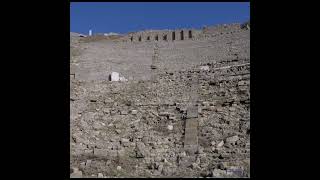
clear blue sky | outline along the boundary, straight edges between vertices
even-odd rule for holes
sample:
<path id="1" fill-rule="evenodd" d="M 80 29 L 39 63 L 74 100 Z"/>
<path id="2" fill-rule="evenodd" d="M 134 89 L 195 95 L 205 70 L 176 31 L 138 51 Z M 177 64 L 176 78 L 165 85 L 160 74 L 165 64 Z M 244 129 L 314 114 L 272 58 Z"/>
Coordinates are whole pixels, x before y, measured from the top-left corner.
<path id="1" fill-rule="evenodd" d="M 106 33 L 110 32 L 123 33 L 132 32 L 147 29 L 167 29 L 190 28 L 201 28 L 205 25 L 211 25 L 229 23 L 240 23 L 250 19 L 250 2 L 227 2 L 223 3 L 213 2 L 133 2 L 73 2 L 71 5 L 70 14 L 71 32 L 76 32 L 86 34 L 88 34 L 89 29 L 92 29 L 93 33 Z"/>

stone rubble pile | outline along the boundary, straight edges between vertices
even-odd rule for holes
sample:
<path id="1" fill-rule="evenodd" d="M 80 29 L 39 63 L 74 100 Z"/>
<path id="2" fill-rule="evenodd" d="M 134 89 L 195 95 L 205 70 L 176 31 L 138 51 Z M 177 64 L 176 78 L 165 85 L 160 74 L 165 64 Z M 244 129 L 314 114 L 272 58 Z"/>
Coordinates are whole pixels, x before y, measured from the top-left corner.
<path id="1" fill-rule="evenodd" d="M 186 71 L 158 74 L 158 84 L 143 83 L 134 83 L 114 84 L 110 83 L 100 84 L 101 89 L 96 93 L 97 89 L 88 83 L 81 86 L 75 86 L 75 100 L 71 102 L 71 107 L 81 107 L 84 102 L 87 107 L 79 108 L 72 120 L 72 163 L 74 167 L 78 167 L 87 176 L 100 173 L 112 176 L 119 175 L 117 166 L 121 166 L 121 172 L 131 177 L 150 176 L 148 177 L 169 176 L 228 176 L 226 167 L 236 167 L 243 169 L 243 173 L 248 173 L 248 165 L 240 163 L 248 163 L 250 151 L 249 146 L 250 131 L 249 110 L 250 106 L 249 91 L 250 65 L 236 66 L 222 69 L 220 65 L 228 62 L 205 65 L 210 69 L 200 70 L 202 65 Z M 183 117 L 186 113 L 186 106 L 188 102 L 188 97 L 185 93 L 186 85 L 191 77 L 196 74 L 199 78 L 199 99 L 197 103 L 199 115 L 199 148 L 197 154 L 191 159 L 186 155 L 183 147 L 184 137 L 184 121 Z M 234 60 L 229 64 L 239 63 L 250 62 L 247 60 Z M 90 159 L 90 166 L 82 163 L 81 159 L 85 160 Z M 85 94 L 81 94 L 81 88 L 86 88 Z M 225 165 L 223 169 L 218 168 L 220 163 Z M 157 87 L 149 87 L 153 84 Z"/>

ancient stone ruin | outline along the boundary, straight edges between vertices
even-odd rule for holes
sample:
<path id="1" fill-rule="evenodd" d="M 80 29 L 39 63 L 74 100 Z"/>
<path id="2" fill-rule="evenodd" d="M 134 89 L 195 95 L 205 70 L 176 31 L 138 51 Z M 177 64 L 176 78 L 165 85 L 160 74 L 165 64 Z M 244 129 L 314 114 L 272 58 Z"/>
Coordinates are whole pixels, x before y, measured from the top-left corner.
<path id="1" fill-rule="evenodd" d="M 130 41 L 131 42 L 135 42 L 154 41 L 175 41 L 191 39 L 195 40 L 194 36 L 197 36 L 201 34 L 201 32 L 200 30 L 190 29 L 191 30 L 186 29 L 182 29 L 180 30 L 167 30 L 155 31 L 149 30 L 151 31 L 146 31 L 134 33 L 130 33 L 124 40 L 126 42 Z M 178 38 L 176 38 L 176 33 L 178 36 Z"/>
<path id="2" fill-rule="evenodd" d="M 70 163 L 71 177 L 250 177 L 250 29 L 248 24 L 229 24 L 206 27 L 202 29 L 153 30 L 129 33 L 121 36 L 87 37 L 71 36 L 70 83 L 71 81 L 70 98 L 71 115 L 70 120 L 71 133 L 70 137 L 71 159 Z"/>

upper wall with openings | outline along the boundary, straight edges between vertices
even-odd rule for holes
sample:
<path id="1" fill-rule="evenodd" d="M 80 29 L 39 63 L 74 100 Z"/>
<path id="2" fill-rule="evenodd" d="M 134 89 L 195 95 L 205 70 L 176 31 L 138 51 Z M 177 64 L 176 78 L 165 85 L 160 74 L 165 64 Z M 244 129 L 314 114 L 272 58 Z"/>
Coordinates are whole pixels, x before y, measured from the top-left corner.
<path id="1" fill-rule="evenodd" d="M 123 43 L 124 42 L 155 42 L 159 41 L 166 42 L 180 41 L 189 40 L 197 40 L 202 39 L 208 36 L 209 35 L 220 35 L 232 33 L 241 30 L 240 25 L 239 23 L 235 23 L 233 24 L 222 24 L 211 26 L 206 26 L 201 29 L 187 29 L 165 30 L 149 30 L 129 33 L 122 38 Z"/>
<path id="2" fill-rule="evenodd" d="M 163 30 L 151 31 L 153 30 L 139 32 L 131 33 L 130 33 L 122 39 L 127 42 L 143 42 L 166 41 L 168 42 L 186 40 L 194 40 L 198 37 L 201 32 L 202 34 L 202 30 L 188 29 L 181 29 L 179 30 Z"/>

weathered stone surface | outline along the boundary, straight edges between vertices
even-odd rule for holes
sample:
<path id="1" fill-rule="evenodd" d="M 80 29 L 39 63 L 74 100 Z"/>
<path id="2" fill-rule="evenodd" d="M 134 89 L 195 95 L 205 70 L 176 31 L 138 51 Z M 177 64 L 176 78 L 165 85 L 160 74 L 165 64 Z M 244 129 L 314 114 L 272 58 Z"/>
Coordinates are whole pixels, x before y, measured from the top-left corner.
<path id="1" fill-rule="evenodd" d="M 209 27 L 202 30 L 192 30 L 192 39 L 188 38 L 188 31 L 183 29 L 185 39 L 180 41 L 180 32 L 175 30 L 176 40 L 172 41 L 172 31 L 136 32 L 122 37 L 125 39 L 106 40 L 72 44 L 72 50 L 77 46 L 84 49 L 76 58 L 72 57 L 72 70 L 75 76 L 70 83 L 70 119 L 71 135 L 70 139 L 71 159 L 70 166 L 81 169 L 83 177 L 101 177 L 101 173 L 105 177 L 200 177 L 206 176 L 233 177 L 238 175 L 231 172 L 233 167 L 242 168 L 244 177 L 250 177 L 250 133 L 250 35 L 248 30 L 242 29 L 236 24 L 213 28 Z M 121 83 L 107 81 L 109 75 L 115 71 L 120 73 L 118 79 Z M 217 168 L 219 162 L 224 163 L 225 167 L 221 169 Z M 158 35 L 159 41 L 154 40 L 154 35 Z M 131 37 L 134 41 L 123 42 Z M 167 35 L 167 41 L 163 40 L 163 35 Z M 150 34 L 150 42 L 145 40 Z M 150 65 L 154 65 L 157 69 L 151 69 Z M 121 81 L 127 77 L 130 81 Z M 139 34 L 142 40 L 138 42 Z"/>
<path id="2" fill-rule="evenodd" d="M 117 134 L 120 134 L 121 132 L 121 130 L 117 129 L 115 130 Z"/>
<path id="3" fill-rule="evenodd" d="M 197 118 L 198 116 L 198 107 L 196 106 L 189 106 L 187 109 L 187 118 Z"/>
<path id="4" fill-rule="evenodd" d="M 130 141 L 128 140 L 130 139 L 122 138 L 120 141 L 120 143 L 123 144 L 121 145 L 125 147 L 129 146 Z"/>
<path id="5" fill-rule="evenodd" d="M 226 176 L 226 171 L 224 170 L 218 169 L 214 169 L 212 173 L 212 176 L 215 177 L 224 177 L 225 174 Z"/>
<path id="6" fill-rule="evenodd" d="M 90 165 L 92 161 L 93 160 L 87 160 L 85 164 L 85 166 L 90 166 Z"/>
<path id="7" fill-rule="evenodd" d="M 180 157 L 186 157 L 187 155 L 185 151 L 184 151 L 180 153 Z"/>
<path id="8" fill-rule="evenodd" d="M 81 171 L 77 168 L 73 168 L 73 172 L 70 174 L 70 178 L 82 178 L 82 171 Z"/>
<path id="9" fill-rule="evenodd" d="M 132 109 L 131 114 L 135 115 L 139 112 L 137 110 L 133 110 Z"/>
<path id="10" fill-rule="evenodd" d="M 224 145 L 224 141 L 222 141 L 217 144 L 217 148 L 219 148 L 223 146 Z"/>
<path id="11" fill-rule="evenodd" d="M 145 148 L 145 144 L 142 142 L 137 142 L 136 145 L 136 157 L 139 158 L 143 158 L 145 157 L 147 153 Z"/>
<path id="12" fill-rule="evenodd" d="M 129 81 L 124 77 L 120 77 L 119 80 L 120 81 Z"/>
<path id="13" fill-rule="evenodd" d="M 209 70 L 209 66 L 202 66 L 201 65 L 200 70 L 208 71 Z"/>
<path id="14" fill-rule="evenodd" d="M 197 145 L 198 143 L 198 129 L 196 119 L 187 119 L 186 123 L 185 134 L 185 140 L 184 144 L 187 145 Z"/>
<path id="15" fill-rule="evenodd" d="M 96 148 L 93 150 L 93 154 L 96 156 L 108 156 L 109 152 L 107 149 L 100 149 Z"/>
<path id="16" fill-rule="evenodd" d="M 123 138 L 121 138 L 121 143 L 129 143 L 129 139 Z"/>
<path id="17" fill-rule="evenodd" d="M 191 169 L 197 169 L 197 170 L 201 169 L 197 163 L 192 163 L 191 167 L 193 168 Z"/>
<path id="18" fill-rule="evenodd" d="M 128 110 L 121 110 L 120 114 L 123 115 L 127 115 L 128 114 Z"/>
<path id="19" fill-rule="evenodd" d="M 226 138 L 226 142 L 229 143 L 234 143 L 239 140 L 239 137 L 236 135 L 231 137 Z"/>
<path id="20" fill-rule="evenodd" d="M 168 112 L 161 112 L 160 111 L 159 116 L 167 116 L 171 114 Z"/>

